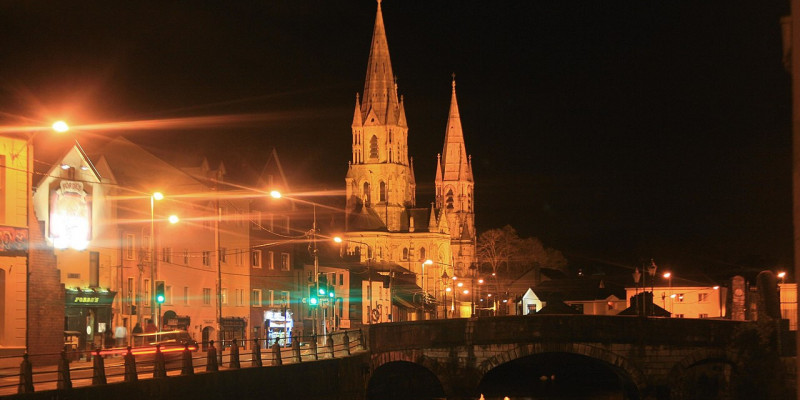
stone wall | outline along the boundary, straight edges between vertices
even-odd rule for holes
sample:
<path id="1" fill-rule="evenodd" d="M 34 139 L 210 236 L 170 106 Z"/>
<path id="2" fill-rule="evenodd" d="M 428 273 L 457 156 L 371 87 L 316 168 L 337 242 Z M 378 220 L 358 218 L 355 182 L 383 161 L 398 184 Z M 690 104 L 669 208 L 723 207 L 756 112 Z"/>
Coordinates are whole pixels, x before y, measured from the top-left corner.
<path id="1" fill-rule="evenodd" d="M 27 327 L 27 345 L 31 360 L 36 365 L 42 365 L 55 364 L 64 346 L 64 321 L 65 309 L 64 288 L 60 281 L 60 274 L 57 268 L 56 259 L 52 249 L 47 246 L 44 236 L 42 225 L 31 212 L 29 218 L 28 294 Z"/>

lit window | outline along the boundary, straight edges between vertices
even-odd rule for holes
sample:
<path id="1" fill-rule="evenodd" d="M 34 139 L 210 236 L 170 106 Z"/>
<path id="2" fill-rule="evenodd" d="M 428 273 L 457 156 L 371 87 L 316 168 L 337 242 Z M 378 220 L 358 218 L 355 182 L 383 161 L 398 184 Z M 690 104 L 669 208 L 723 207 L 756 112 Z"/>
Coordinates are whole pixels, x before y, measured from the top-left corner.
<path id="1" fill-rule="evenodd" d="M 131 260 L 133 260 L 135 257 L 134 243 L 135 235 L 131 234 L 127 234 L 126 237 L 126 259 Z"/>
<path id="2" fill-rule="evenodd" d="M 374 134 L 370 140 L 370 157 L 373 158 L 378 158 L 378 139 Z"/>
<path id="3" fill-rule="evenodd" d="M 221 288 L 221 301 L 223 305 L 227 305 L 228 303 L 228 295 L 227 288 L 223 288 L 222 290 Z"/>
<path id="4" fill-rule="evenodd" d="M 210 305 L 211 303 L 211 289 L 209 288 L 203 288 L 203 304 L 206 305 Z"/>

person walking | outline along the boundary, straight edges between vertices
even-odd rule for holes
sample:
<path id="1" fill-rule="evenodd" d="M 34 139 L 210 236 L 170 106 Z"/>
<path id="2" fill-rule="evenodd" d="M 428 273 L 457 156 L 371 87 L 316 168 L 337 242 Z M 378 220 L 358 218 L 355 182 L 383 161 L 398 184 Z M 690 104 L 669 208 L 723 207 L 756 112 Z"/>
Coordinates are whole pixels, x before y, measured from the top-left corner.
<path id="1" fill-rule="evenodd" d="M 121 325 L 116 327 L 114 331 L 114 335 L 115 343 L 116 347 L 121 347 L 125 346 L 126 343 L 125 343 L 127 335 L 127 328 L 123 325 Z"/>
<path id="2" fill-rule="evenodd" d="M 132 330 L 132 339 L 133 339 L 131 344 L 132 346 L 136 346 L 137 345 L 136 340 L 137 342 L 137 335 L 142 335 L 143 331 L 141 324 L 137 322 Z"/>

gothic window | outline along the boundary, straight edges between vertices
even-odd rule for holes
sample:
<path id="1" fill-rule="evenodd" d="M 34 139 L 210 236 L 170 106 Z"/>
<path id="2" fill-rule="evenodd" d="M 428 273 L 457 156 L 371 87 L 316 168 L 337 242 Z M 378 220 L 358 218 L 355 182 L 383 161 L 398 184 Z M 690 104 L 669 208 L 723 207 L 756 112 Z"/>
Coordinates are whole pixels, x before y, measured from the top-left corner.
<path id="1" fill-rule="evenodd" d="M 368 182 L 364 182 L 363 187 L 363 192 L 362 197 L 363 195 L 363 201 L 366 206 L 369 206 L 370 200 L 370 191 L 369 184 Z"/>
<path id="2" fill-rule="evenodd" d="M 424 262 L 426 259 L 426 249 L 423 247 L 421 247 L 420 250 L 420 260 L 422 260 Z"/>
<path id="3" fill-rule="evenodd" d="M 370 158 L 378 158 L 378 141 L 377 137 L 373 135 L 370 141 Z"/>
<path id="4" fill-rule="evenodd" d="M 409 253 L 408 248 L 403 248 L 402 255 L 402 260 L 408 260 Z"/>
<path id="5" fill-rule="evenodd" d="M 448 189 L 446 197 L 446 208 L 448 209 L 452 209 L 454 208 L 453 199 L 453 193 L 452 189 Z"/>
<path id="6" fill-rule="evenodd" d="M 390 163 L 393 162 L 393 152 L 391 148 L 389 150 L 389 161 Z"/>
<path id="7" fill-rule="evenodd" d="M 386 196 L 386 183 L 382 181 L 380 182 L 379 193 L 379 201 L 381 202 L 385 202 L 387 201 Z"/>

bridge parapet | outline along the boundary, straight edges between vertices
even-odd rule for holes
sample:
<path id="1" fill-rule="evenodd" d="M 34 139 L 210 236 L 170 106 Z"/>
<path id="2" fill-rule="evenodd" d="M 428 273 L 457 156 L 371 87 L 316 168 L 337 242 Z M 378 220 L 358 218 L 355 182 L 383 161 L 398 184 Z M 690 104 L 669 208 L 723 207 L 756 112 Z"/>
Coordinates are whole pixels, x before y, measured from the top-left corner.
<path id="1" fill-rule="evenodd" d="M 490 345 L 508 343 L 563 342 L 580 342 L 684 346 L 723 347 L 729 344 L 736 327 L 744 323 L 727 320 L 660 318 L 644 318 L 633 316 L 554 315 L 537 315 L 482 318 L 416 321 L 374 325 L 370 327 L 370 348 L 373 353 L 399 350 L 476 345 Z"/>

